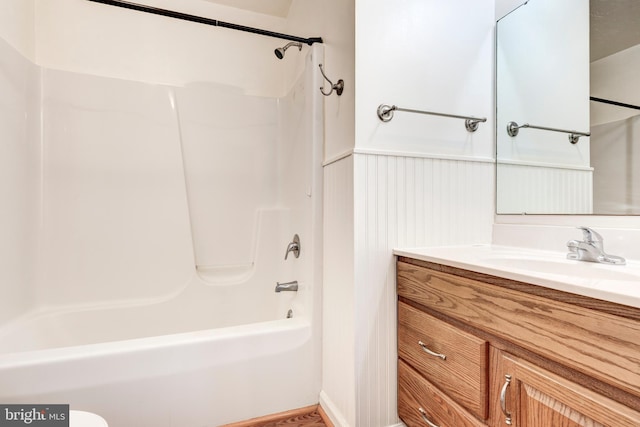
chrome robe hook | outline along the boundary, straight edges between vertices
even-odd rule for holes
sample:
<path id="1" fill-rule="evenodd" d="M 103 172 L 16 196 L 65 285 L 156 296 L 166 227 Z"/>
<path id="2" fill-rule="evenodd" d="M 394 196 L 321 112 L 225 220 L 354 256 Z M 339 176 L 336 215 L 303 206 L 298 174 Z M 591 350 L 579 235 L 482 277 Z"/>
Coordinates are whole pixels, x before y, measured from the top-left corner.
<path id="1" fill-rule="evenodd" d="M 321 92 L 324 96 L 328 96 L 332 94 L 334 89 L 339 97 L 343 92 L 344 88 L 344 81 L 340 78 L 337 83 L 333 84 L 331 80 L 328 78 L 324 72 L 322 64 L 318 64 L 323 77 L 329 84 L 331 86 L 331 90 L 327 92 L 324 91 L 324 86 L 319 88 Z"/>

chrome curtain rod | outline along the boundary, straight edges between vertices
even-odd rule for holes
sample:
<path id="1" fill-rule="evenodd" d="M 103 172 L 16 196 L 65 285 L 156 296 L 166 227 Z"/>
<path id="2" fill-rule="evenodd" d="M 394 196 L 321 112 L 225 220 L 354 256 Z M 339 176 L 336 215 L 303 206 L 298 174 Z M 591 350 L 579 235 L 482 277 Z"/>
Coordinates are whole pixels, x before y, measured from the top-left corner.
<path id="1" fill-rule="evenodd" d="M 390 106 L 385 104 L 380 104 L 377 110 L 377 114 L 380 120 L 384 122 L 390 121 L 393 117 L 393 112 L 398 111 L 422 114 L 453 118 L 465 119 L 465 128 L 470 132 L 476 131 L 478 127 L 478 123 L 487 121 L 487 118 L 478 118 L 471 116 L 466 116 L 434 112 L 403 108 L 394 105 Z"/>
<path id="2" fill-rule="evenodd" d="M 623 107 L 633 109 L 640 110 L 640 106 L 629 104 L 624 103 L 616 101 L 609 100 L 601 98 L 594 97 L 590 97 L 590 100 L 593 101 Z"/>
<path id="3" fill-rule="evenodd" d="M 225 22 L 213 19 L 163 9 L 120 0 L 88 0 L 88 1 L 124 8 L 147 13 L 193 22 L 214 26 L 222 27 L 252 33 L 311 45 L 314 43 L 322 43 L 323 41 L 321 37 L 304 38 L 240 25 Z"/>
<path id="4" fill-rule="evenodd" d="M 520 128 L 528 128 L 544 130 L 556 132 L 567 133 L 569 134 L 568 138 L 572 144 L 576 144 L 581 136 L 590 136 L 590 132 L 580 132 L 573 130 L 566 130 L 554 128 L 532 125 L 526 123 L 519 126 L 516 122 L 512 121 L 507 124 L 507 132 L 509 136 L 514 137 L 518 135 Z"/>

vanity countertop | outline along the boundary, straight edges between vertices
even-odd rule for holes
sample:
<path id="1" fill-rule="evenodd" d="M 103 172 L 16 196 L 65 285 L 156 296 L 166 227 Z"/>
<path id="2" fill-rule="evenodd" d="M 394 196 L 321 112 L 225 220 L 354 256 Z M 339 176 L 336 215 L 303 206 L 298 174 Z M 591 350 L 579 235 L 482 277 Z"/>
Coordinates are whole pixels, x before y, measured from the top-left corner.
<path id="1" fill-rule="evenodd" d="M 462 246 L 450 246 L 394 249 L 395 255 L 431 262 L 546 287 L 557 290 L 590 297 L 625 305 L 640 308 L 640 262 L 628 261 L 626 265 L 619 266 L 572 260 L 566 259 L 566 252 L 552 252 L 513 247 L 492 245 L 466 245 Z"/>

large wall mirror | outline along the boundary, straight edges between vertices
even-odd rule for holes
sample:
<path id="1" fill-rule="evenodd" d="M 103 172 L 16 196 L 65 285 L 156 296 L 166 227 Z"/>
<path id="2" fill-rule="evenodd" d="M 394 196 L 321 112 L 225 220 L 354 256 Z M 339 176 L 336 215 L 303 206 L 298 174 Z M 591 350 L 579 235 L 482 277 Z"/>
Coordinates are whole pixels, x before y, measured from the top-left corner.
<path id="1" fill-rule="evenodd" d="M 640 215 L 640 0 L 529 0 L 498 21 L 496 46 L 497 214 L 565 214 Z"/>

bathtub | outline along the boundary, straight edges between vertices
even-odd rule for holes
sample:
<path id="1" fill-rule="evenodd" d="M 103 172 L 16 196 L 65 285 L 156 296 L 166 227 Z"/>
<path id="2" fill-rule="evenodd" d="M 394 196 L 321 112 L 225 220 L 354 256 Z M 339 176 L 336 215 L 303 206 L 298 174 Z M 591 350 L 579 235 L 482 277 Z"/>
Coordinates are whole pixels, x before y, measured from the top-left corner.
<path id="1" fill-rule="evenodd" d="M 0 326 L 0 403 L 43 404 L 70 404 L 70 409 L 97 413 L 112 427 L 210 427 L 315 404 L 320 390 L 320 354 L 318 333 L 312 326 L 314 322 L 310 301 L 318 298 L 313 276 L 314 267 L 304 268 L 310 259 L 282 260 L 288 237 L 277 226 L 290 220 L 288 210 L 279 208 L 261 211 L 259 216 L 257 262 L 249 267 L 194 270 L 190 278 L 174 292 L 150 299 L 130 299 L 108 302 L 100 301 L 44 306 L 27 312 Z M 298 280 L 298 292 L 275 292 L 276 282 Z M 310 257 L 314 251 L 303 233 L 303 253 Z"/>
<path id="2" fill-rule="evenodd" d="M 143 305 L 78 309 L 71 308 L 42 310 L 25 315 L 0 329 L 0 403 L 42 404 L 69 403 L 71 409 L 93 412 L 105 418 L 111 427 L 145 426 L 164 427 L 213 426 L 317 403 L 318 380 L 313 368 L 318 353 L 313 346 L 311 323 L 307 316 L 301 315 L 287 318 L 285 313 L 278 319 L 235 325 L 223 317 L 218 325 L 199 310 L 198 302 L 212 288 L 196 276 L 180 294 L 166 301 Z"/>

